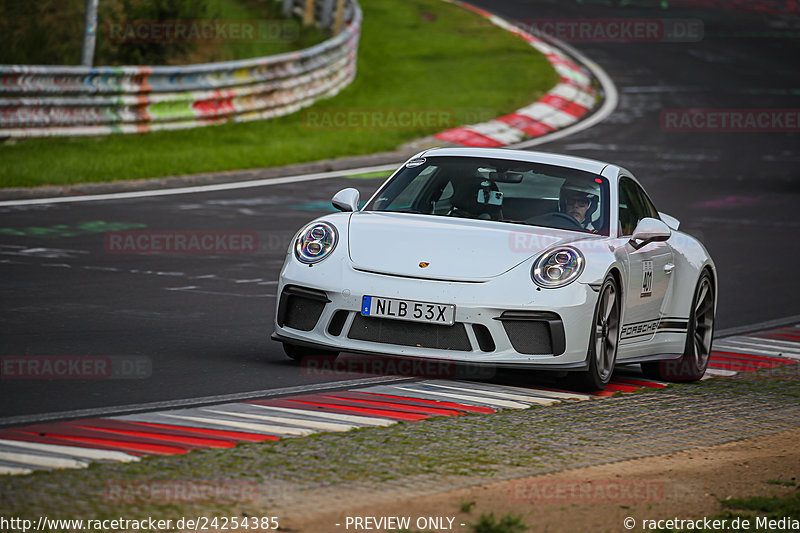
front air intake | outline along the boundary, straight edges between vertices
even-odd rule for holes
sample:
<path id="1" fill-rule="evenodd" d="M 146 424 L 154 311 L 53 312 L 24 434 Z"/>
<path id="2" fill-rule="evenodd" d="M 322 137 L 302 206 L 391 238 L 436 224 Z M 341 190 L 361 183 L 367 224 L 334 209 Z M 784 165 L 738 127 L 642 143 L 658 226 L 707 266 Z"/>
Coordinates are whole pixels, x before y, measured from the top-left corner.
<path id="1" fill-rule="evenodd" d="M 292 328 L 303 331 L 311 331 L 317 324 L 326 304 L 330 302 L 325 292 L 297 286 L 286 286 L 280 297 L 277 321 L 279 326 Z"/>

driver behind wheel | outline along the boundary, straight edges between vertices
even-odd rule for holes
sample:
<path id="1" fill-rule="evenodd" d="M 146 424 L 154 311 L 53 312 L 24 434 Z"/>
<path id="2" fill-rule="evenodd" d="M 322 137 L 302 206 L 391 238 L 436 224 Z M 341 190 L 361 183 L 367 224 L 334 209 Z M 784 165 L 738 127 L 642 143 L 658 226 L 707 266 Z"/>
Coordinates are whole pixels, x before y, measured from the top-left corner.
<path id="1" fill-rule="evenodd" d="M 562 185 L 559 195 L 559 199 L 558 212 L 564 213 L 572 217 L 585 229 L 589 231 L 595 232 L 596 230 L 592 223 L 592 218 L 598 207 L 599 201 L 599 191 L 595 190 L 591 185 L 578 183 L 567 181 Z"/>

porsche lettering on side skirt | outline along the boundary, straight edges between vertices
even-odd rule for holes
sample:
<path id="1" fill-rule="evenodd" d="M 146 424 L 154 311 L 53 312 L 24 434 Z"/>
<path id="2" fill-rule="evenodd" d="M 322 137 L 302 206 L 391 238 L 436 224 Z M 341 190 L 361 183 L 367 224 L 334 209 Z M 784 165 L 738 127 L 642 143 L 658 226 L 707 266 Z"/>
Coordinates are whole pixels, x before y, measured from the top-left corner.
<path id="1" fill-rule="evenodd" d="M 450 305 L 376 297 L 372 296 L 363 296 L 361 314 L 365 316 L 371 316 L 444 325 L 454 325 L 455 305 Z"/>

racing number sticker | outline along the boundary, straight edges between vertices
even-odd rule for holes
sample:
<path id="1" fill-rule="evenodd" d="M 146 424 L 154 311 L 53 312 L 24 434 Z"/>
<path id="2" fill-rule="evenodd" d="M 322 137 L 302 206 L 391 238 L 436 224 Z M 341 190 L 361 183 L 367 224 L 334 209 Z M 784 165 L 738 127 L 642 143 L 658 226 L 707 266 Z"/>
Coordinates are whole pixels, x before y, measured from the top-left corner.
<path id="1" fill-rule="evenodd" d="M 643 273 L 642 288 L 640 296 L 643 298 L 651 296 L 652 292 L 653 274 L 653 261 L 643 261 Z"/>

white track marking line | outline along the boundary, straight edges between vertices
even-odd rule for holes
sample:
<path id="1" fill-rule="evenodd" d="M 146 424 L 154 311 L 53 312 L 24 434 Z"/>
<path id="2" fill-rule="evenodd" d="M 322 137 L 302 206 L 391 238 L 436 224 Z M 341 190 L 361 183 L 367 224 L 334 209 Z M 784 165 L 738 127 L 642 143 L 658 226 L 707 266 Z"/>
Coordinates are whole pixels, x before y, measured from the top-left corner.
<path id="1" fill-rule="evenodd" d="M 51 457 L 23 453 L 19 453 L 0 451 L 0 460 L 8 461 L 16 463 L 41 467 L 50 468 L 83 468 L 88 466 L 87 462 L 72 459 Z"/>
<path id="2" fill-rule="evenodd" d="M 225 426 L 272 435 L 308 436 L 316 432 L 311 430 L 278 426 L 233 421 L 225 419 L 169 414 L 164 413 L 163 416 L 190 421 Z"/>
<path id="3" fill-rule="evenodd" d="M 272 410 L 280 412 L 295 413 L 334 420 L 350 422 L 371 426 L 387 427 L 398 423 L 393 420 L 382 419 L 378 418 L 355 415 L 350 415 L 309 410 L 298 408 L 297 409 L 272 406 L 266 406 L 258 404 L 247 404 L 264 409 Z"/>
<path id="4" fill-rule="evenodd" d="M 272 416 L 259 415 L 241 412 L 220 410 L 204 408 L 200 411 L 237 417 L 268 422 L 272 422 L 294 426 L 310 428 L 326 431 L 343 432 L 356 428 L 356 426 L 329 422 L 317 422 L 309 420 Z"/>
<path id="5" fill-rule="evenodd" d="M 458 394 L 451 393 L 417 389 L 398 386 L 397 389 L 411 392 L 422 393 L 429 395 L 438 396 L 457 399 L 469 402 L 474 402 L 480 405 L 487 405 L 495 407 L 501 407 L 515 409 L 528 409 L 530 405 L 521 402 L 509 401 L 493 398 L 489 398 Z"/>
<path id="6" fill-rule="evenodd" d="M 712 352 L 724 352 L 743 356 L 752 355 L 776 356 L 783 352 L 773 350 L 756 348 L 754 347 L 745 347 L 737 345 L 723 345 L 715 344 L 712 349 Z"/>
<path id="7" fill-rule="evenodd" d="M 711 368 L 707 368 L 705 375 L 711 376 L 728 377 L 735 376 L 738 372 L 730 370 L 719 369 Z"/>
<path id="8" fill-rule="evenodd" d="M 32 473 L 33 471 L 29 469 L 12 467 L 8 466 L 0 465 L 0 475 L 26 475 Z"/>
<path id="9" fill-rule="evenodd" d="M 396 170 L 402 162 L 400 161 L 395 164 L 359 168 L 274 178 L 268 178 L 248 181 L 167 189 L 138 191 L 65 197 L 56 197 L 20 200 L 0 201 L 0 206 L 13 206 L 64 203 L 70 203 L 109 200 L 114 200 L 200 193 L 269 186 L 308 181 L 343 177 L 353 175 Z"/>
<path id="10" fill-rule="evenodd" d="M 521 387 L 506 385 L 495 385 L 498 387 L 528 394 L 537 397 L 554 398 L 564 400 L 573 400 L 580 401 L 597 399 L 597 396 L 579 393 L 569 392 L 554 391 L 532 388 Z M 479 385 L 481 383 L 465 381 L 460 381 L 457 383 L 465 383 Z"/>
<path id="11" fill-rule="evenodd" d="M 767 347 L 771 349 L 784 349 L 800 353 L 800 343 L 794 343 L 790 341 L 781 341 L 769 339 L 764 339 L 752 337 L 744 337 L 740 338 L 728 338 L 721 341 L 724 344 L 731 343 Z"/>
<path id="12" fill-rule="evenodd" d="M 139 457 L 122 452 L 115 451 L 68 446 L 12 440 L 0 439 L 0 445 L 5 445 L 28 449 L 55 453 L 94 460 L 107 460 L 121 462 L 127 462 L 140 461 Z"/>
<path id="13" fill-rule="evenodd" d="M 743 355 L 762 355 L 775 356 L 789 358 L 800 356 L 800 352 L 785 350 L 774 347 L 761 345 L 753 346 L 744 346 L 736 344 L 729 345 L 727 344 L 718 344 L 712 347 L 712 351 L 720 351 L 740 354 Z"/>
<path id="14" fill-rule="evenodd" d="M 725 341 L 732 340 L 737 341 L 762 342 L 784 346 L 795 347 L 800 348 L 800 341 L 794 341 L 775 339 L 758 337 L 750 336 L 738 336 L 736 337 L 730 337 L 720 340 Z"/>
<path id="15" fill-rule="evenodd" d="M 541 405 L 554 405 L 560 403 L 560 400 L 549 398 L 542 398 L 527 394 L 517 394 L 509 392 L 505 392 L 488 389 L 481 387 L 461 387 L 430 381 L 421 383 L 435 387 L 464 392 L 469 393 L 485 394 L 492 397 Z"/>

